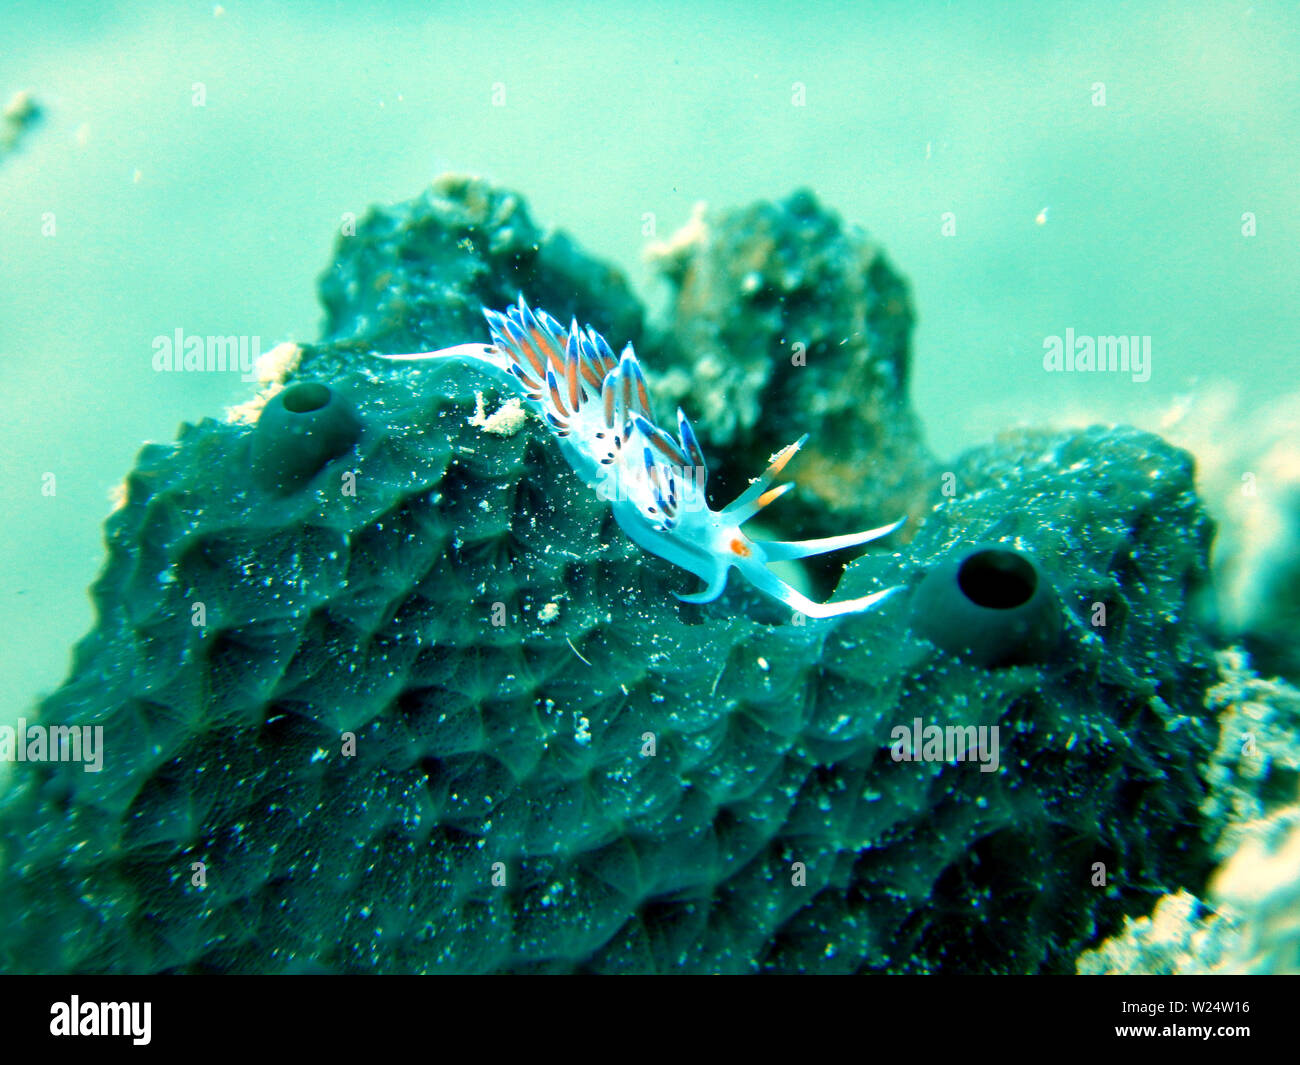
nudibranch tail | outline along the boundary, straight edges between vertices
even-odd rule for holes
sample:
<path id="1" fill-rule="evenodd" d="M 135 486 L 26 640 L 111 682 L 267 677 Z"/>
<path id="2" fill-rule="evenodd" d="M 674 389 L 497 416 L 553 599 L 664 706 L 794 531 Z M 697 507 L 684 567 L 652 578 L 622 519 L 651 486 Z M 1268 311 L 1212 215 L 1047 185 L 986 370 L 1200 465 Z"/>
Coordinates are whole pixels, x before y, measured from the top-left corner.
<path id="1" fill-rule="evenodd" d="M 898 589 L 833 603 L 815 603 L 767 569 L 769 562 L 797 559 L 864 544 L 894 532 L 904 521 L 861 532 L 804 541 L 758 541 L 747 537 L 739 527 L 794 486 L 770 484 L 809 438 L 807 434 L 774 455 L 767 469 L 727 507 L 714 512 L 706 500 L 707 463 L 687 416 L 677 408 L 677 437 L 656 424 L 650 392 L 631 343 L 617 357 L 603 336 L 573 319 L 567 329 L 544 311 L 530 308 L 522 297 L 504 313 L 484 309 L 492 344 L 462 344 L 438 351 L 382 357 L 397 360 L 467 362 L 489 373 L 495 380 L 522 394 L 551 430 L 575 472 L 611 504 L 619 525 L 637 545 L 699 576 L 707 584 L 700 592 L 676 595 L 684 602 L 707 603 L 719 597 L 725 588 L 729 569 L 735 567 L 755 588 L 810 617 L 825 618 L 870 610 Z"/>

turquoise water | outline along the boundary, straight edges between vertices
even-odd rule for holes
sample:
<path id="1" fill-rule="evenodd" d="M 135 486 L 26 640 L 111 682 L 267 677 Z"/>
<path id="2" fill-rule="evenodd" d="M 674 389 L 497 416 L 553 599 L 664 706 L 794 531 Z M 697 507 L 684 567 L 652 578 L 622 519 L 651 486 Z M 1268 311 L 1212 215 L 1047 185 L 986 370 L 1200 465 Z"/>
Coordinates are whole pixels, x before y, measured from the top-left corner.
<path id="1" fill-rule="evenodd" d="M 568 229 L 589 251 L 620 264 L 651 303 L 663 296 L 643 259 L 647 212 L 660 240 L 687 221 L 697 200 L 729 208 L 805 186 L 880 241 L 911 284 L 919 321 L 914 337 L 913 394 L 933 449 L 945 457 L 1013 422 L 1130 421 L 1157 427 L 1169 406 L 1238 390 L 1226 434 L 1248 438 L 1269 401 L 1295 385 L 1300 218 L 1295 209 L 1300 137 L 1300 16 L 1294 4 L 1081 4 L 1066 12 L 1037 5 L 763 4 L 604 5 L 589 10 L 504 4 L 370 5 L 48 4 L 9 1 L 0 8 L 0 96 L 29 89 L 46 117 L 0 165 L 0 377 L 4 467 L 0 649 L 6 693 L 0 717 L 16 717 L 63 679 L 69 648 L 92 622 L 85 590 L 100 565 L 107 500 L 144 440 L 171 440 L 177 427 L 247 398 L 251 387 L 234 377 L 154 373 L 152 339 L 169 333 L 258 335 L 264 344 L 315 337 L 321 317 L 314 292 L 344 214 L 412 196 L 443 170 L 472 171 L 524 192 L 538 221 Z M 1043 373 L 1042 340 L 1066 332 L 1150 336 L 1151 377 Z M 48 472 L 57 477 L 54 497 L 40 490 Z"/>

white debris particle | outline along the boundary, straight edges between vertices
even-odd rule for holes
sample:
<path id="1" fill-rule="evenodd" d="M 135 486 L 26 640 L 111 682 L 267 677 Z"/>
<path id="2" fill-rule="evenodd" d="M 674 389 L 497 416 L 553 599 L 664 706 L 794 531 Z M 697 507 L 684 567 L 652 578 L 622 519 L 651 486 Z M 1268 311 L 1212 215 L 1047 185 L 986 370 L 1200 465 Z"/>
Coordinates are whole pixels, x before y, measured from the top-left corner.
<path id="1" fill-rule="evenodd" d="M 482 430 L 486 433 L 506 437 L 515 435 L 523 426 L 527 417 L 519 397 L 511 397 L 499 408 L 491 414 L 486 414 L 485 403 L 482 393 L 476 391 L 476 410 L 469 420 L 469 424 Z"/>
<path id="2" fill-rule="evenodd" d="M 558 604 L 554 602 L 548 602 L 539 609 L 537 616 L 540 621 L 544 623 L 549 623 L 557 619 L 560 614 L 560 608 Z"/>

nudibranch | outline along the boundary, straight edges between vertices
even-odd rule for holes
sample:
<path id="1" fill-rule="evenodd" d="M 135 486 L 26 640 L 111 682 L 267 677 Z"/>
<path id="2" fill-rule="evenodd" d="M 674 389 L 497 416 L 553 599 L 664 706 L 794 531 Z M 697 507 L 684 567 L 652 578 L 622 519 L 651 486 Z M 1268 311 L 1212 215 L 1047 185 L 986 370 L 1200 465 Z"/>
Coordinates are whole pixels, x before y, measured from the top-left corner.
<path id="1" fill-rule="evenodd" d="M 575 318 L 567 329 L 543 310 L 533 311 L 522 297 L 504 314 L 484 308 L 492 344 L 465 344 L 431 352 L 382 356 L 387 359 L 469 363 L 525 398 L 529 406 L 543 418 L 576 474 L 610 504 L 620 528 L 640 547 L 699 576 L 707 586 L 694 594 L 676 594 L 684 602 L 708 603 L 723 593 L 730 568 L 735 567 L 753 586 L 808 617 L 823 618 L 869 610 L 899 588 L 834 603 L 816 603 L 780 579 L 767 567 L 770 562 L 803 558 L 867 543 L 895 531 L 905 519 L 867 531 L 804 541 L 751 540 L 740 526 L 794 485 L 768 486 L 807 440 L 807 434 L 772 457 L 769 467 L 731 503 L 717 512 L 708 506 L 705 491 L 707 463 L 687 416 L 678 408 L 676 438 L 657 426 L 643 373 L 630 342 L 616 358 L 606 339 L 589 326 L 583 331 Z"/>

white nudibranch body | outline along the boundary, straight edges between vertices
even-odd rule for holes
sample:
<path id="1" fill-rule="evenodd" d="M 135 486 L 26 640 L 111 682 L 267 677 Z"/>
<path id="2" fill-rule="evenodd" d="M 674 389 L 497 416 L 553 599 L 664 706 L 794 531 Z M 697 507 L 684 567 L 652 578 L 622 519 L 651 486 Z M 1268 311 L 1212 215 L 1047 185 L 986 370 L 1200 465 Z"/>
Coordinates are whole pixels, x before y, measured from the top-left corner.
<path id="1" fill-rule="evenodd" d="M 794 485 L 768 486 L 805 442 L 807 435 L 775 454 L 768 468 L 733 502 L 717 512 L 709 508 L 705 493 L 707 465 L 691 425 L 679 407 L 676 438 L 656 426 L 645 380 L 630 342 L 617 358 L 604 338 L 590 327 L 580 329 L 575 319 L 567 329 L 544 311 L 530 309 L 521 295 L 518 304 L 504 314 L 484 309 L 493 341 L 491 345 L 467 344 L 432 352 L 382 356 L 387 359 L 470 363 L 518 393 L 544 419 L 576 474 L 611 504 L 618 524 L 636 545 L 699 576 L 707 585 L 700 592 L 676 597 L 696 604 L 715 600 L 724 590 L 729 569 L 735 567 L 753 586 L 811 618 L 867 611 L 898 589 L 892 588 L 859 598 L 823 604 L 808 599 L 767 569 L 768 562 L 801 558 L 867 543 L 898 529 L 903 520 L 871 530 L 807 541 L 762 541 L 750 539 L 740 528 L 747 520 Z"/>

